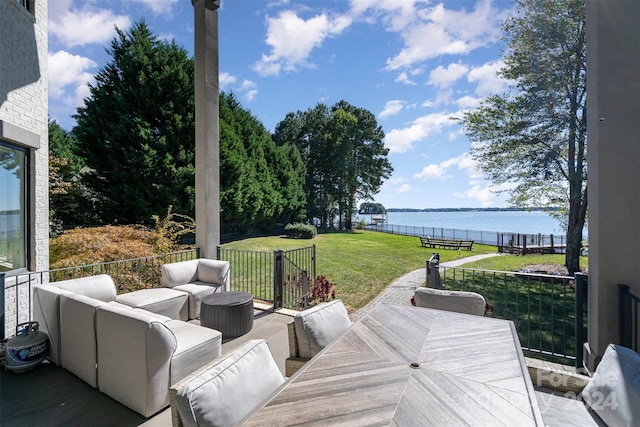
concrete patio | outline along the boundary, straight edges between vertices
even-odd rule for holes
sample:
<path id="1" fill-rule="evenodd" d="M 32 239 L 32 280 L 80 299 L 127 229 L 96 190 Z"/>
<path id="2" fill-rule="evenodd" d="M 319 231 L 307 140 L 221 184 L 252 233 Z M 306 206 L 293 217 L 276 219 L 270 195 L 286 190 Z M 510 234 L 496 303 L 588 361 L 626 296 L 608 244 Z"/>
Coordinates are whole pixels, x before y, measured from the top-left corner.
<path id="1" fill-rule="evenodd" d="M 81 425 L 102 426 L 171 426 L 171 415 L 169 407 L 149 418 L 145 418 L 97 390 L 63 369 L 46 361 L 34 370 L 18 374 L 0 368 L 0 426 L 77 426 Z M 230 351 L 250 339 L 266 339 L 281 372 L 285 372 L 284 360 L 289 356 L 287 325 L 292 319 L 295 312 L 288 310 L 271 311 L 269 307 L 255 303 L 253 330 L 239 338 L 223 342 L 222 349 L 223 354 Z M 409 305 L 416 287 L 421 286 L 426 279 L 426 269 L 418 269 L 395 280 L 376 298 L 366 306 L 350 315 L 353 321 L 360 319 L 377 304 L 384 302 L 396 304 Z M 453 267 L 476 259 L 494 255 L 487 254 L 441 264 L 448 267 Z M 529 359 L 526 364 L 538 367 L 549 366 L 547 362 Z M 573 369 L 554 364 L 554 369 Z M 122 361 L 126 364 L 126 355 L 122 354 Z M 545 418 L 545 408 L 541 408 Z"/>
<path id="2" fill-rule="evenodd" d="M 83 425 L 98 426 L 171 426 L 171 414 L 168 408 L 147 419 L 92 387 L 62 368 L 46 361 L 36 369 L 22 373 L 14 373 L 0 368 L 0 426 L 79 426 Z M 253 329 L 248 334 L 235 339 L 223 342 L 222 349 L 223 354 L 251 339 L 259 338 L 266 339 L 280 370 L 284 373 L 284 361 L 288 356 L 288 338 L 286 324 L 292 320 L 293 311 L 282 311 L 274 312 L 256 303 Z M 126 354 L 122 354 L 122 363 L 126 363 Z"/>

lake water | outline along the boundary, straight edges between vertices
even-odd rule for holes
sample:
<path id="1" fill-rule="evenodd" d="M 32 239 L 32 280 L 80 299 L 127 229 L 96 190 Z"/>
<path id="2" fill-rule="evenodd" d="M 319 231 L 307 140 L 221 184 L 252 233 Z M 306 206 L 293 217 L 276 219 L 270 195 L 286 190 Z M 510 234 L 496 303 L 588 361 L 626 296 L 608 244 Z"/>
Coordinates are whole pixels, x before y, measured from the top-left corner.
<path id="1" fill-rule="evenodd" d="M 438 227 L 456 229 L 485 231 L 506 232 L 526 234 L 551 234 L 564 236 L 565 232 L 561 224 L 547 213 L 538 211 L 529 212 L 525 211 L 457 211 L 453 212 L 388 212 L 386 224 L 395 225 L 429 227 Z M 369 216 L 364 216 L 365 221 L 370 220 Z"/>

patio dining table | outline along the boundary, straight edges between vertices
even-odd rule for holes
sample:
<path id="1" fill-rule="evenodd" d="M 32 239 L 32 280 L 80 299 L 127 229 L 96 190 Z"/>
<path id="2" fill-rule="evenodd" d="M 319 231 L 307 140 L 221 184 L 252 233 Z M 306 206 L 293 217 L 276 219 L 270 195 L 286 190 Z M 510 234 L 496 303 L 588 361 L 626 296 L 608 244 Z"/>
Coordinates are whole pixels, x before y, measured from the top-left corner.
<path id="1" fill-rule="evenodd" d="M 380 303 L 341 336 L 310 361 L 240 423 L 247 426 L 262 425 L 267 421 L 269 425 L 394 425 L 398 426 L 489 425 L 544 425 L 513 322 L 509 321 L 431 309 Z"/>

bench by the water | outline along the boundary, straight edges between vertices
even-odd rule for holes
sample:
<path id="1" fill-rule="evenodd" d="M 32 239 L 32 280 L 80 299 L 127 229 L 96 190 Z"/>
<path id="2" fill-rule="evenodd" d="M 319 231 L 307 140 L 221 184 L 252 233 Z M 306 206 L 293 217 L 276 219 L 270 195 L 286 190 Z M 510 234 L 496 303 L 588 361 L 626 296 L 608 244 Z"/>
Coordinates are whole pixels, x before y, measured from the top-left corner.
<path id="1" fill-rule="evenodd" d="M 464 249 L 471 251 L 474 240 L 463 240 L 447 239 L 439 238 L 423 237 L 419 237 L 421 242 L 422 246 L 427 247 L 435 248 Z"/>

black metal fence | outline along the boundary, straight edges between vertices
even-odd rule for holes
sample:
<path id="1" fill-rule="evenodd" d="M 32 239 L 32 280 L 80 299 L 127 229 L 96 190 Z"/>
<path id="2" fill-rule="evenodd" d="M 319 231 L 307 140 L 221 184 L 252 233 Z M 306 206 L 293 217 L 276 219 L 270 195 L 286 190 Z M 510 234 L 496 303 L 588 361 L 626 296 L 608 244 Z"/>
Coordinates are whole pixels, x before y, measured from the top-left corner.
<path id="1" fill-rule="evenodd" d="M 436 264 L 436 271 L 432 263 L 427 279 L 429 287 L 439 287 L 450 290 L 472 291 L 483 295 L 487 303 L 485 315 L 513 321 L 525 354 L 565 364 L 570 363 L 582 368 L 582 346 L 585 341 L 587 323 L 586 286 L 587 276 L 579 274 L 574 277 L 498 271 L 443 267 Z"/>
<path id="2" fill-rule="evenodd" d="M 546 247 L 554 246 L 553 252 L 558 253 L 564 252 L 566 245 L 565 236 L 546 235 L 538 234 L 526 234 L 506 232 L 498 232 L 437 227 L 413 226 L 386 224 L 384 223 L 374 224 L 368 225 L 364 228 L 371 231 L 376 231 L 409 236 L 426 237 L 461 240 L 473 240 L 475 243 L 496 246 L 500 249 L 503 248 L 500 252 L 509 252 L 508 248 L 510 243 L 512 246 L 523 245 L 528 245 L 530 249 L 535 246 Z"/>
<path id="3" fill-rule="evenodd" d="M 217 247 L 218 259 L 229 261 L 231 265 L 231 288 L 235 291 L 249 292 L 258 300 L 262 300 L 271 304 L 276 308 L 303 309 L 308 307 L 316 283 L 316 247 L 313 245 L 308 247 L 290 250 L 276 250 L 272 252 L 239 250 Z"/>
<path id="4" fill-rule="evenodd" d="M 631 293 L 628 285 L 622 284 L 618 284 L 619 300 L 619 328 L 620 334 L 619 339 L 621 345 L 632 349 L 637 352 L 638 351 L 639 331 L 639 315 L 640 297 Z"/>
<path id="5" fill-rule="evenodd" d="M 5 289 L 0 294 L 0 339 L 13 335 L 16 325 L 31 320 L 32 306 L 32 289 L 34 285 L 73 279 L 100 274 L 108 274 L 114 279 L 118 294 L 146 288 L 161 287 L 161 266 L 165 264 L 193 259 L 200 257 L 198 248 L 187 250 L 140 258 L 105 262 L 81 266 L 76 266 L 33 272 L 22 272 L 0 273 L 0 289 Z"/>

